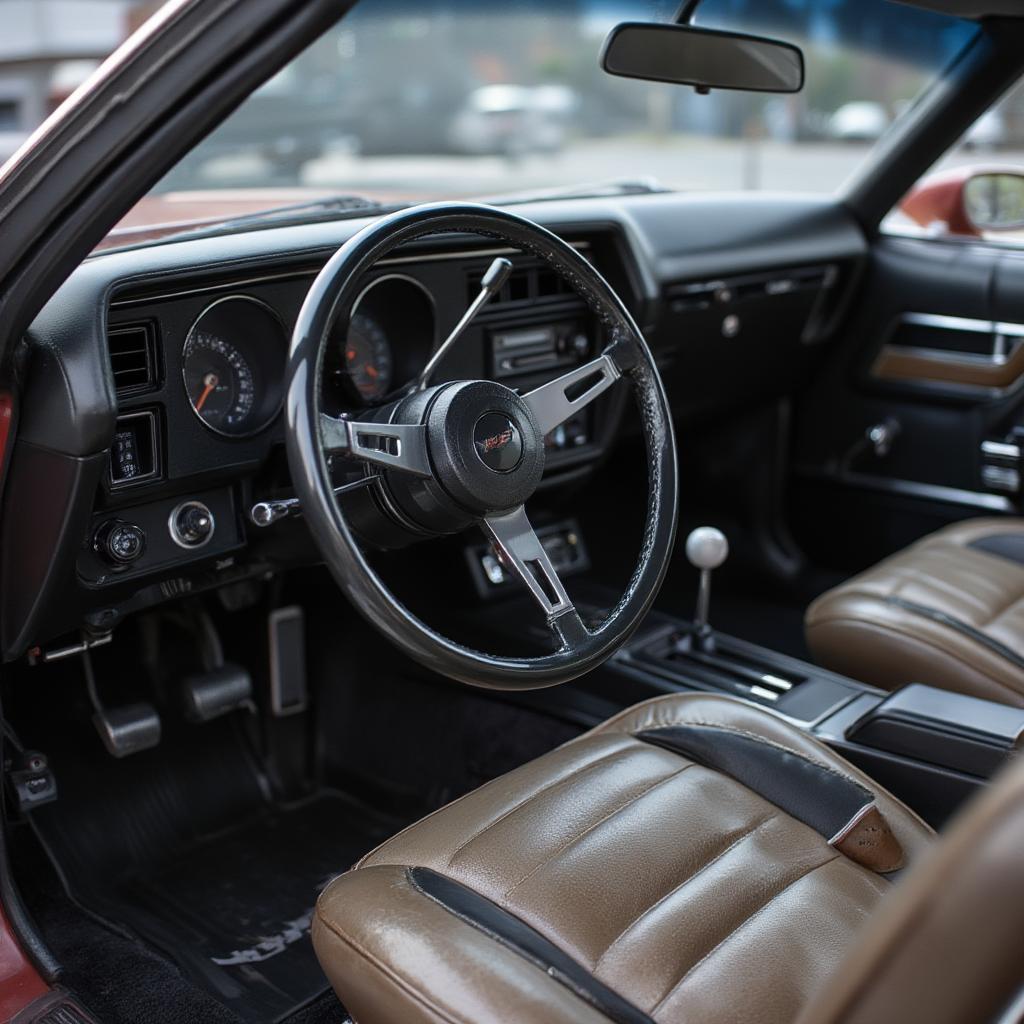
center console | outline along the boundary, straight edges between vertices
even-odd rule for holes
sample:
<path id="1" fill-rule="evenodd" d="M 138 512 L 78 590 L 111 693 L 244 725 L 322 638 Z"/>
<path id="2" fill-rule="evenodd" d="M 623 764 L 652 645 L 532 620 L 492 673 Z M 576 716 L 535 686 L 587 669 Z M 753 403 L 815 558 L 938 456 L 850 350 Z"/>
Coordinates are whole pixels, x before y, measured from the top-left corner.
<path id="1" fill-rule="evenodd" d="M 819 737 L 910 806 L 935 827 L 941 827 L 953 812 L 1024 746 L 1024 710 L 927 686 L 924 679 L 889 694 L 800 660 L 713 630 L 708 621 L 712 570 L 725 560 L 728 548 L 720 533 L 704 527 L 690 535 L 686 552 L 702 576 L 695 620 L 685 621 L 653 612 L 634 639 L 611 660 L 605 673 L 593 683 L 598 693 L 623 705 L 664 694 L 691 691 L 729 694 L 772 710 Z"/>

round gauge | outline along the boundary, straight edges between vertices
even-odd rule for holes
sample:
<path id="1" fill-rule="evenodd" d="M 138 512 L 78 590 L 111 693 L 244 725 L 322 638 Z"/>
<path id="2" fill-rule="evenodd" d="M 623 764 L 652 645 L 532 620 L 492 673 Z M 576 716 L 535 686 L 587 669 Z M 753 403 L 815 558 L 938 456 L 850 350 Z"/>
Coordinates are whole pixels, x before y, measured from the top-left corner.
<path id="1" fill-rule="evenodd" d="M 351 317 L 345 343 L 343 365 L 352 383 L 364 401 L 371 402 L 383 397 L 391 390 L 394 373 L 394 361 L 391 345 L 384 330 L 375 319 L 364 313 L 356 313 Z"/>
<path id="2" fill-rule="evenodd" d="M 205 331 L 197 331 L 189 337 L 184 354 L 184 373 L 186 390 L 193 409 L 206 425 L 223 433 L 233 434 L 247 432 L 255 398 L 255 387 L 252 369 L 241 352 L 226 339 Z"/>
<path id="3" fill-rule="evenodd" d="M 322 395 L 326 409 L 334 416 L 379 404 L 399 387 L 414 378 L 425 364 L 436 342 L 436 317 L 432 296 L 421 283 L 405 275 L 385 274 L 369 281 L 354 302 L 349 316 L 337 318 L 331 328 L 330 343 L 325 349 L 321 371 L 324 385 Z"/>
<path id="4" fill-rule="evenodd" d="M 281 402 L 287 341 L 282 324 L 268 307 L 249 297 L 230 297 L 218 301 L 206 309 L 189 331 L 182 355 L 182 367 L 185 390 L 192 409 L 205 426 L 220 434 L 237 437 L 247 436 L 265 427 L 276 414 Z"/>

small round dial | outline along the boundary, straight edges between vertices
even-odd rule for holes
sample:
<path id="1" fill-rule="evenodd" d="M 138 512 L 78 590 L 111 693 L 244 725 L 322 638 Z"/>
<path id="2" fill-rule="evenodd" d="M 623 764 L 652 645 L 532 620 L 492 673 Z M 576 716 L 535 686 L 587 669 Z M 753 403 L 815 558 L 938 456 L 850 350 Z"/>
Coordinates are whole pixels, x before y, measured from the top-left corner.
<path id="1" fill-rule="evenodd" d="M 343 365 L 352 383 L 364 401 L 371 402 L 382 398 L 391 390 L 394 373 L 394 360 L 391 345 L 386 333 L 376 320 L 364 313 L 356 313 L 351 318 L 345 342 Z"/>
<path id="2" fill-rule="evenodd" d="M 224 338 L 205 331 L 197 331 L 189 337 L 184 353 L 184 374 L 186 390 L 193 409 L 206 425 L 222 433 L 235 434 L 248 432 L 256 396 L 253 370 L 241 352 Z"/>

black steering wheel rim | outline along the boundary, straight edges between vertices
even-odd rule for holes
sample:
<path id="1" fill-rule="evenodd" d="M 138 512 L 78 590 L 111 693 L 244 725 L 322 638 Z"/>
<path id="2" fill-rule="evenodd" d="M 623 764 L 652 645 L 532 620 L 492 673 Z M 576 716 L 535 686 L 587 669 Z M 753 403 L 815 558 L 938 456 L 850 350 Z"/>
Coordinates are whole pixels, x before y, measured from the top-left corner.
<path id="1" fill-rule="evenodd" d="M 286 378 L 286 442 L 293 482 L 310 530 L 335 580 L 361 614 L 398 647 L 427 668 L 470 685 L 505 690 L 541 688 L 565 682 L 597 667 L 625 642 L 645 616 L 662 583 L 674 543 L 678 502 L 676 451 L 669 406 L 652 356 L 641 332 L 624 305 L 604 279 L 577 251 L 546 229 L 507 211 L 475 204 L 439 203 L 412 208 L 381 218 L 358 233 L 335 253 L 315 280 L 300 311 L 293 335 Z M 607 619 L 595 631 L 584 628 L 576 612 L 548 622 L 560 645 L 554 653 L 530 658 L 496 656 L 453 642 L 416 617 L 396 599 L 368 562 L 335 496 L 322 441 L 321 377 L 324 351 L 337 316 L 352 304 L 362 276 L 392 249 L 422 237 L 442 233 L 470 234 L 492 238 L 540 257 L 567 280 L 606 327 L 610 342 L 604 353 L 614 362 L 620 376 L 630 382 L 640 412 L 648 461 L 648 511 L 640 555 L 627 589 Z"/>

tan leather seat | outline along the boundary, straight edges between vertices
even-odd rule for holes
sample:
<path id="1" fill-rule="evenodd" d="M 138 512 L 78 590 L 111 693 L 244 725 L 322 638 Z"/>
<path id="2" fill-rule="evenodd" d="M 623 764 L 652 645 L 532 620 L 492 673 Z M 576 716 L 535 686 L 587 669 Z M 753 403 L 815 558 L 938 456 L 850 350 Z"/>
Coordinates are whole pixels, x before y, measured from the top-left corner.
<path id="1" fill-rule="evenodd" d="M 887 689 L 911 682 L 920 682 L 1009 704 L 1024 705 L 1024 519 L 987 518 L 966 521 L 935 533 L 819 597 L 806 611 L 805 625 L 808 644 L 818 662 L 829 669 Z"/>
<path id="2" fill-rule="evenodd" d="M 385 843 L 325 889 L 317 906 L 312 935 L 324 971 L 358 1024 L 441 1022 L 622 1024 L 791 1022 L 847 954 L 864 921 L 892 889 L 892 877 L 927 851 L 933 835 L 917 817 L 856 769 L 783 719 L 724 696 L 679 695 L 643 703 L 564 746 L 443 808 Z"/>

